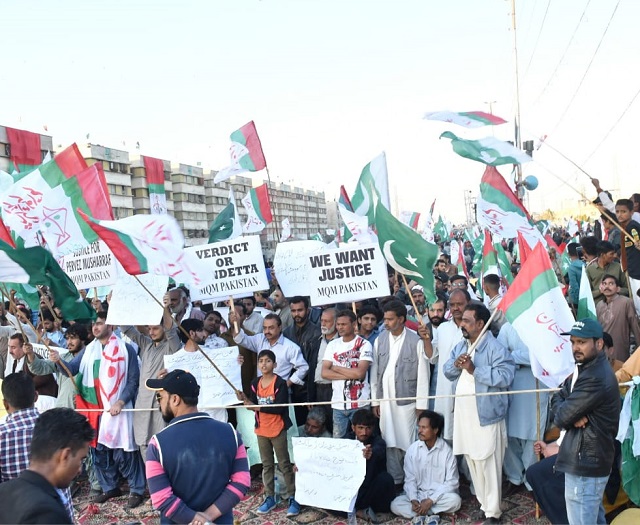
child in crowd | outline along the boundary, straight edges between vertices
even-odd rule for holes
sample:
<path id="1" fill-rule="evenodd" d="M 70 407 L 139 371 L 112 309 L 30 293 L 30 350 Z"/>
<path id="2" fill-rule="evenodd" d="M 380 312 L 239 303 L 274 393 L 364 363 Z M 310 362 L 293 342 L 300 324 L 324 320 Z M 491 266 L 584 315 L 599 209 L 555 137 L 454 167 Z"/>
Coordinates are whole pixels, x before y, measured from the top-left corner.
<path id="1" fill-rule="evenodd" d="M 292 424 L 288 414 L 288 407 L 268 407 L 273 404 L 285 404 L 289 402 L 288 390 L 286 381 L 273 372 L 276 367 L 276 355 L 270 350 L 262 350 L 258 355 L 258 367 L 262 375 L 252 381 L 250 399 L 243 393 L 238 393 L 238 397 L 246 404 L 260 405 L 260 408 L 252 408 L 255 412 L 255 433 L 257 437 L 260 455 L 263 466 L 263 481 L 266 497 L 263 503 L 257 510 L 257 514 L 265 514 L 269 512 L 276 506 L 274 474 L 275 470 L 274 455 L 274 449 L 277 459 L 279 468 L 283 475 L 286 487 L 286 494 L 289 505 L 287 513 L 288 517 L 297 516 L 300 511 L 300 505 L 294 500 L 295 488 L 294 471 L 289 456 L 287 438 L 287 430 Z"/>

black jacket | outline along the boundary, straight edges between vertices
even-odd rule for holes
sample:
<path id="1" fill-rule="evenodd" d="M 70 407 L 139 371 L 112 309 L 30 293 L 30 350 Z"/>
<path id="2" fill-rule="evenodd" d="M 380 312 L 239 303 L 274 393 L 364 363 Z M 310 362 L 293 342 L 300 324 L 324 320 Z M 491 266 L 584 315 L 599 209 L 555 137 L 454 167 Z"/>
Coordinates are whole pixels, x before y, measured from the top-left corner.
<path id="1" fill-rule="evenodd" d="M 560 391 L 553 395 L 551 409 L 554 415 L 554 423 L 561 429 L 568 430 L 561 444 L 555 467 L 558 471 L 578 476 L 595 477 L 604 477 L 610 474 L 615 454 L 614 443 L 617 432 L 621 406 L 617 380 L 606 358 L 605 354 L 601 352 L 595 359 L 579 367 L 578 378 L 571 393 L 571 377 L 564 381 Z M 575 428 L 574 423 L 585 416 L 589 419 L 585 428 Z"/>
<path id="2" fill-rule="evenodd" d="M 260 410 L 255 412 L 255 428 L 258 428 L 260 423 L 260 412 L 279 415 L 284 419 L 285 430 L 292 426 L 292 422 L 289 416 L 289 407 L 269 407 L 269 405 L 262 404 Z M 274 397 L 273 404 L 284 404 L 289 403 L 289 394 L 287 384 L 285 380 L 276 374 L 275 375 Z M 250 398 L 253 404 L 258 405 L 259 403 L 257 394 L 258 388 L 258 383 L 262 377 L 258 377 L 252 381 L 251 388 L 251 394 Z"/>
<path id="3" fill-rule="evenodd" d="M 313 323 L 308 319 L 304 326 L 300 330 L 295 324 L 286 328 L 283 332 L 284 336 L 300 346 L 302 354 L 309 367 L 305 380 L 305 385 L 292 385 L 292 400 L 298 402 L 315 401 L 315 371 L 318 360 L 318 352 L 321 340 L 321 330 L 319 326 Z"/>
<path id="4" fill-rule="evenodd" d="M 7 482 L 0 484 L 0 524 L 71 524 L 72 522 L 56 490 L 44 477 L 37 473 L 29 470 L 24 470 L 19 477 Z"/>

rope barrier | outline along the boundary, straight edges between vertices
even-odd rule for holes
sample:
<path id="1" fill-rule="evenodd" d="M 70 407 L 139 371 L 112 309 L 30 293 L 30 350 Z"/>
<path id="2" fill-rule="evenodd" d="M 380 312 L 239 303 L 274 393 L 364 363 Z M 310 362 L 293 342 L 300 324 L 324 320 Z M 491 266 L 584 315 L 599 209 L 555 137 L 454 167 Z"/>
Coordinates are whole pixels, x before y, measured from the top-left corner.
<path id="1" fill-rule="evenodd" d="M 550 388 L 546 389 L 537 389 L 510 391 L 489 392 L 483 393 L 455 394 L 447 394 L 431 396 L 417 397 L 386 398 L 370 400 L 360 400 L 359 404 L 366 403 L 368 407 L 371 402 L 379 403 L 393 401 L 411 401 L 437 399 L 452 398 L 493 396 L 504 395 L 529 394 L 543 392 L 557 392 L 560 388 Z M 349 404 L 351 402 L 321 401 L 314 402 L 301 402 L 280 404 L 258 405 L 222 405 L 206 407 L 199 407 L 199 410 L 204 410 L 228 408 L 262 408 L 266 406 L 270 408 L 274 407 L 319 406 L 341 403 Z M 153 408 L 142 408 L 122 409 L 121 412 L 133 412 L 156 411 L 157 407 Z M 81 409 L 80 412 L 106 412 L 108 409 Z M 366 406 L 361 407 L 366 409 Z"/>

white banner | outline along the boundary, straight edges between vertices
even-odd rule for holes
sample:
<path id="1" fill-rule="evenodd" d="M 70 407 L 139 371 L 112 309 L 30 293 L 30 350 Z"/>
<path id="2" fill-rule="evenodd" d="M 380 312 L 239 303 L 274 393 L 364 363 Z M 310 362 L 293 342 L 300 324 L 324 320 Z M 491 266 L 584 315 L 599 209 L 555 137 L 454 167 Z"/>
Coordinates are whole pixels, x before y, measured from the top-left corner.
<path id="1" fill-rule="evenodd" d="M 366 462 L 362 452 L 364 446 L 358 440 L 325 438 L 305 438 L 297 437 L 292 439 L 297 470 L 296 475 L 296 488 L 295 499 L 298 503 L 315 507 L 346 512 L 351 512 L 354 507 L 358 491 L 364 480 L 366 472 Z"/>
<path id="2" fill-rule="evenodd" d="M 120 269 L 117 281 L 114 287 L 107 316 L 107 324 L 116 325 L 159 325 L 163 315 L 162 301 L 168 285 L 169 277 L 150 274 L 137 275 L 139 279 L 160 303 L 156 302 L 134 277 Z"/>
<path id="3" fill-rule="evenodd" d="M 60 257 L 58 261 L 59 265 L 72 280 L 77 288 L 92 288 L 110 285 L 114 284 L 117 279 L 117 269 L 116 260 L 108 246 L 101 239 L 70 254 Z"/>
<path id="4" fill-rule="evenodd" d="M 209 270 L 207 274 L 199 276 L 201 280 L 201 286 L 191 288 L 191 301 L 199 300 L 208 301 L 213 298 L 227 297 L 231 295 L 236 296 L 240 294 L 269 289 L 259 236 L 245 236 L 229 240 L 186 248 L 185 251 L 195 254 L 198 259 L 206 263 Z"/>
<path id="5" fill-rule="evenodd" d="M 323 242 L 310 240 L 303 241 L 291 241 L 277 245 L 274 259 L 273 268 L 279 285 L 286 297 L 293 297 L 297 295 L 308 295 L 309 291 L 309 275 L 311 270 L 308 258 L 309 255 L 321 253 L 325 246 Z"/>
<path id="6" fill-rule="evenodd" d="M 164 356 L 165 368 L 170 371 L 180 369 L 190 372 L 195 378 L 200 388 L 198 405 L 201 409 L 233 405 L 239 403 L 234 390 L 230 386 L 200 352 L 188 352 L 181 350 L 174 354 Z M 207 349 L 201 346 L 203 350 L 219 368 L 222 372 L 234 385 L 237 389 L 242 390 L 240 367 L 238 360 L 239 351 L 237 346 L 213 349 Z"/>
<path id="7" fill-rule="evenodd" d="M 309 268 L 309 286 L 305 295 L 309 295 L 311 304 L 315 306 L 331 303 L 346 302 L 388 296 L 390 292 L 387 274 L 387 264 L 377 244 L 349 244 L 340 248 L 308 256 Z"/>

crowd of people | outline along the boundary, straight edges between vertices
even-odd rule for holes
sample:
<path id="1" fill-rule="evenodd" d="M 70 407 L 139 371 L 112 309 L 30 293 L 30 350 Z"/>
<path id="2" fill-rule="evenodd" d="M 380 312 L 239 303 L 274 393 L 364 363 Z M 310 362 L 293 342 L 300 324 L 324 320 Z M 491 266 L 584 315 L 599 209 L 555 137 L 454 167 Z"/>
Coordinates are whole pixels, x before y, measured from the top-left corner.
<path id="1" fill-rule="evenodd" d="M 91 324 L 64 321 L 52 296 L 44 294 L 39 312 L 33 313 L 13 295 L 0 309 L 0 352 L 4 405 L 8 414 L 0 426 L 0 523 L 74 522 L 71 485 L 80 470 L 87 473 L 95 503 L 100 504 L 122 495 L 122 478 L 128 482 L 128 508 L 140 506 L 147 490 L 164 523 L 232 523 L 232 509 L 250 489 L 250 468 L 234 408 L 199 406 L 200 386 L 187 370 L 166 371 L 163 357 L 203 349 L 215 363 L 217 350 L 237 345 L 242 378 L 237 400 L 254 412 L 265 498 L 255 512 L 266 515 L 284 500 L 288 516 L 298 516 L 302 507 L 296 500 L 296 467 L 289 454 L 287 431 L 294 424 L 303 438 L 356 439 L 362 443 L 367 472 L 348 519 L 376 522 L 378 512 L 392 512 L 416 523 L 435 524 L 441 515 L 460 509 L 459 478 L 466 478 L 481 507 L 473 519 L 499 524 L 503 498 L 520 487 L 531 491 L 552 523 L 604 523 L 605 488 L 620 468 L 620 452 L 615 443 L 621 405 L 618 383 L 639 374 L 640 361 L 634 349 L 640 340 L 637 293 L 640 276 L 640 244 L 637 201 L 618 200 L 613 212 L 627 234 L 617 238 L 606 226 L 610 202 L 598 186 L 604 213 L 600 239 L 591 234 L 572 244 L 559 230 L 552 233 L 555 245 L 566 245 L 569 263 L 557 273 L 569 304 L 577 310 L 581 277 L 586 274 L 596 304 L 597 320 L 580 318 L 568 332 L 577 368 L 556 393 L 541 392 L 536 397 L 529 350 L 503 315 L 493 314 L 500 302 L 503 279 L 489 274 L 478 280 L 460 274 L 449 258 L 447 241 L 433 270 L 437 300 L 427 302 L 424 288 L 389 271 L 390 296 L 353 303 L 312 307 L 305 296 L 286 297 L 277 284 L 277 268 L 271 272 L 272 291 L 236 300 L 224 317 L 214 306 L 191 302 L 187 288 L 174 286 L 164 297 L 164 313 L 155 326 L 113 326 L 106 323 L 110 299 L 87 298 L 97 313 Z M 13 494 L 35 491 L 42 500 L 42 517 Z M 47 344 L 47 355 L 36 352 L 36 342 Z M 512 250 L 514 272 L 518 264 L 517 250 Z M 285 485 L 276 487 L 276 474 Z"/>

